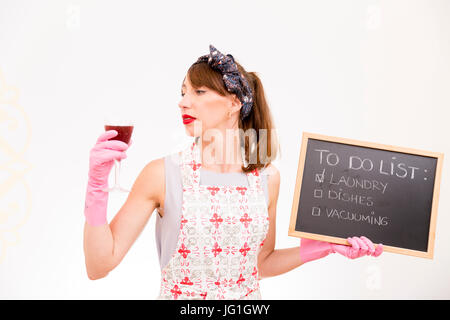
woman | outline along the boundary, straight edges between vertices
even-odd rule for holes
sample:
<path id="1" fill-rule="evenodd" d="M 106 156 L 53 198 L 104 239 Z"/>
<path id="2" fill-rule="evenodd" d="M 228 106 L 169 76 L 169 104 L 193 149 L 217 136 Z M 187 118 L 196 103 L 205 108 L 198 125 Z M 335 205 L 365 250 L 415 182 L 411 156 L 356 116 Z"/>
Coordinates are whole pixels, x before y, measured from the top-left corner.
<path id="1" fill-rule="evenodd" d="M 118 133 L 112 130 L 102 134 L 90 154 L 90 164 L 85 213 L 86 218 L 84 244 L 87 272 L 90 280 L 104 277 L 119 264 L 148 221 L 153 211 L 157 208 L 156 235 L 161 267 L 160 299 L 260 299 L 259 282 L 261 278 L 279 275 L 306 263 L 336 252 L 352 259 L 366 255 L 379 256 L 383 251 L 382 245 L 375 246 L 365 237 L 353 237 L 348 239 L 350 246 L 339 245 L 302 238 L 301 246 L 275 250 L 275 233 L 276 211 L 280 180 L 279 172 L 270 161 L 278 154 L 270 112 L 259 77 L 253 72 L 248 72 L 230 55 L 224 55 L 210 45 L 210 53 L 199 58 L 189 69 L 183 83 L 179 106 L 187 133 L 195 138 L 191 145 L 180 153 L 152 161 L 140 172 L 125 203 L 108 225 L 106 217 L 108 194 L 102 190 L 108 185 L 108 175 L 115 159 L 124 159 L 128 144 L 112 139 Z M 238 156 L 230 161 L 229 154 Z"/>

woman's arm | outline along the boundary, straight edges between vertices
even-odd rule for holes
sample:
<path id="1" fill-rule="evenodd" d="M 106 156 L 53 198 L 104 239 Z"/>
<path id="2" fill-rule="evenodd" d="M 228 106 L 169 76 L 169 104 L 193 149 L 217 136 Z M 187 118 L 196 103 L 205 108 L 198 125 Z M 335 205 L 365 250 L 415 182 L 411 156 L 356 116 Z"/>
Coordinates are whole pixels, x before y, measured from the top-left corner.
<path id="1" fill-rule="evenodd" d="M 276 228 L 276 209 L 279 191 L 280 179 L 279 171 L 271 164 L 270 174 L 268 180 L 269 202 L 268 206 L 269 220 L 269 230 L 263 246 L 258 256 L 258 264 L 259 274 L 261 278 L 279 275 L 289 271 L 307 262 L 325 257 L 330 253 L 337 252 L 346 257 L 352 259 L 358 258 L 367 255 L 378 257 L 383 251 L 383 247 L 380 243 L 376 247 L 367 237 L 355 237 L 346 239 L 351 246 L 334 244 L 326 242 L 307 239 L 302 239 L 302 251 L 299 246 L 291 248 L 275 250 Z"/>
<path id="2" fill-rule="evenodd" d="M 145 226 L 155 208 L 159 207 L 163 200 L 165 187 L 164 170 L 164 158 L 152 161 L 143 168 L 136 180 L 126 201 L 110 223 L 97 226 L 93 226 L 85 222 L 84 233 L 84 248 L 86 268 L 89 279 L 93 280 L 103 278 L 118 265 L 137 238 Z"/>
<path id="3" fill-rule="evenodd" d="M 268 177 L 268 184 L 269 202 L 268 206 L 269 222 L 269 230 L 263 246 L 258 256 L 258 265 L 259 273 L 261 278 L 270 277 L 282 274 L 291 270 L 301 265 L 302 264 L 299 253 L 299 247 L 280 249 L 275 250 L 276 228 L 276 208 L 278 199 L 280 182 L 280 175 L 278 170 L 272 163 L 268 169 L 270 173 Z"/>

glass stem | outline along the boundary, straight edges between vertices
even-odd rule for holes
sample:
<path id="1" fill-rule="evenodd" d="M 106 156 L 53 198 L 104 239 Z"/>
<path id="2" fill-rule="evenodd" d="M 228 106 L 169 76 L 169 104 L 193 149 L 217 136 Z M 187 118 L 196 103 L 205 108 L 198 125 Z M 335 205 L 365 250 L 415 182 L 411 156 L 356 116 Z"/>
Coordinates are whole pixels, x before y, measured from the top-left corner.
<path id="1" fill-rule="evenodd" d="M 115 160 L 115 187 L 119 187 L 119 182 L 121 166 L 121 161 Z"/>

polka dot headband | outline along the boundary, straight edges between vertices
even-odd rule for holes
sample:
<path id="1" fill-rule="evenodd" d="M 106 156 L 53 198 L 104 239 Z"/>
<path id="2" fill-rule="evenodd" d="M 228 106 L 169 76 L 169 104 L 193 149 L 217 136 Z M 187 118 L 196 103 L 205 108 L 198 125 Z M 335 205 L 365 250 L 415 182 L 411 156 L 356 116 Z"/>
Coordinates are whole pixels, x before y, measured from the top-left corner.
<path id="1" fill-rule="evenodd" d="M 240 113 L 241 119 L 245 119 L 250 114 L 253 104 L 253 94 L 248 82 L 245 78 L 242 73 L 240 73 L 232 55 L 230 54 L 224 55 L 213 46 L 209 45 L 210 54 L 199 57 L 195 64 L 203 62 L 207 62 L 211 68 L 218 71 L 222 74 L 223 80 L 228 92 L 236 94 L 242 105 Z"/>

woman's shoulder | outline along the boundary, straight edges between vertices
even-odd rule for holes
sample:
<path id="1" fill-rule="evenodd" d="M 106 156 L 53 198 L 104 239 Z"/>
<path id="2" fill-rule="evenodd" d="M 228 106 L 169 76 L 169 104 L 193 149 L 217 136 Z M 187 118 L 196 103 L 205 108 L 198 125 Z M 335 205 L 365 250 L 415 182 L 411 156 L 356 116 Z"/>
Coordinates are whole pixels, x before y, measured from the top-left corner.
<path id="1" fill-rule="evenodd" d="M 161 157 L 161 158 L 154 159 L 148 162 L 142 170 L 142 173 L 148 175 L 157 175 L 161 173 L 161 171 L 164 172 L 164 167 L 165 157 Z"/>
<path id="2" fill-rule="evenodd" d="M 270 164 L 265 167 L 264 167 L 259 170 L 261 175 L 274 176 L 278 176 L 279 178 L 279 171 L 277 167 L 272 163 L 270 163 Z"/>
<path id="3" fill-rule="evenodd" d="M 278 198 L 280 182 L 280 174 L 278 169 L 274 164 L 270 163 L 269 165 L 260 170 L 260 174 L 262 175 L 266 175 L 267 177 L 267 182 L 269 201 L 269 207 L 272 203 L 276 203 Z"/>
<path id="4" fill-rule="evenodd" d="M 181 156 L 181 152 L 177 152 L 175 153 L 169 154 L 165 156 L 152 160 L 146 164 L 142 171 L 144 173 L 148 175 L 158 175 L 164 174 L 165 168 L 166 165 L 173 166 L 179 165 L 180 164 Z"/>
<path id="5" fill-rule="evenodd" d="M 274 164 L 270 163 L 269 165 L 260 170 L 260 174 L 262 175 L 266 175 L 268 183 L 269 189 L 276 189 L 279 187 L 280 181 L 280 173 L 278 169 Z"/>
<path id="6" fill-rule="evenodd" d="M 161 191 L 164 190 L 165 184 L 165 173 L 164 157 L 152 160 L 145 165 L 141 171 L 136 179 L 133 189 L 142 194 L 147 198 L 154 200 L 158 203 L 160 203 L 162 199 L 162 195 Z"/>

